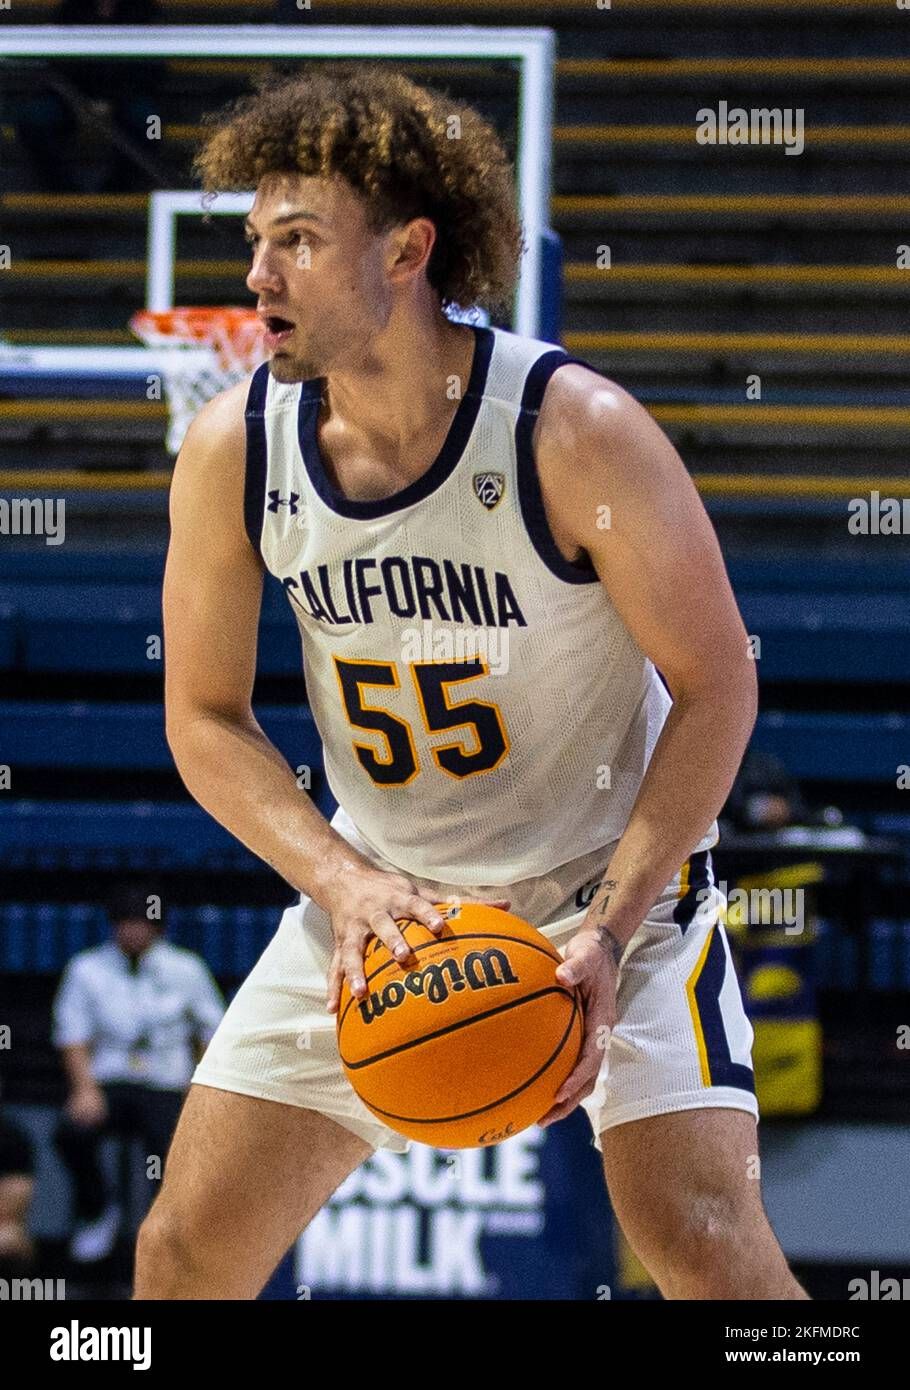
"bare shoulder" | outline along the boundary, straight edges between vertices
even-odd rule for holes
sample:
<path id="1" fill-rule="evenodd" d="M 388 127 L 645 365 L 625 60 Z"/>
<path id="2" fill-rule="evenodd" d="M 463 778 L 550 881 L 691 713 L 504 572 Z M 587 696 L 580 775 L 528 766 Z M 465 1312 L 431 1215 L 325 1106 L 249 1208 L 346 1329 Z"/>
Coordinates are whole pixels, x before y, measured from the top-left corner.
<path id="1" fill-rule="evenodd" d="M 215 396 L 200 409 L 188 429 L 175 465 L 171 489 L 171 513 L 173 522 L 200 495 L 216 486 L 221 507 L 233 511 L 237 502 L 242 505 L 246 455 L 245 411 L 250 379 L 245 379 Z"/>
<path id="2" fill-rule="evenodd" d="M 580 451 L 596 448 L 598 459 L 605 463 L 612 456 L 621 459 L 631 439 L 637 434 L 658 428 L 646 409 L 618 383 L 581 364 L 569 363 L 556 370 L 548 383 L 535 430 L 535 446 L 541 466 L 558 471 L 561 465 L 584 456 Z"/>
<path id="3" fill-rule="evenodd" d="M 597 565 L 606 550 L 619 554 L 618 538 L 624 534 L 640 547 L 660 532 L 668 554 L 680 536 L 701 536 L 705 549 L 716 549 L 716 540 L 692 479 L 676 448 L 650 412 L 619 384 L 580 364 L 568 363 L 554 372 L 548 384 L 535 429 L 534 450 L 541 490 L 551 529 L 564 548 L 581 547 Z M 610 529 L 598 530 L 594 518 L 603 514 L 609 508 Z"/>
<path id="4" fill-rule="evenodd" d="M 187 464 L 203 466 L 207 463 L 221 461 L 229 467 L 231 463 L 242 467 L 245 455 L 245 410 L 249 387 L 248 377 L 208 400 L 193 418 L 182 445 L 177 466 L 188 472 Z"/>
<path id="5" fill-rule="evenodd" d="M 542 491 L 552 507 L 554 517 L 575 532 L 574 514 L 590 514 L 591 505 L 621 505 L 626 516 L 663 513 L 669 522 L 700 506 L 691 477 L 675 446 L 648 410 L 617 383 L 580 364 L 571 363 L 557 369 L 548 384 L 536 429 L 535 450 Z"/>

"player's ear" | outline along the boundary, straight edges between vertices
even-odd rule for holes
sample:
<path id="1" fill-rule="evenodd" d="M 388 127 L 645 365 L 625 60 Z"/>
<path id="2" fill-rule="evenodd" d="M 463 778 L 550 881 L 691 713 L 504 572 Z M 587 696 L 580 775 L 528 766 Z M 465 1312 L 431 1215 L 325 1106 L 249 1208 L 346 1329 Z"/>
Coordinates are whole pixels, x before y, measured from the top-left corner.
<path id="1" fill-rule="evenodd" d="M 404 284 L 426 269 L 436 238 L 436 227 L 429 218 L 421 217 L 413 219 L 390 232 L 388 264 L 389 280 L 395 284 Z"/>

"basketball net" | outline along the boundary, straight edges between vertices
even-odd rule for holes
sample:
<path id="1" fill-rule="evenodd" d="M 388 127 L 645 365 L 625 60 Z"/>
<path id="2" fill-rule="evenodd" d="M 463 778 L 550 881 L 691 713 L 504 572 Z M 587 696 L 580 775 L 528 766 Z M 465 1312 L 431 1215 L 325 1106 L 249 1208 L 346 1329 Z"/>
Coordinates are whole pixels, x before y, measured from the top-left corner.
<path id="1" fill-rule="evenodd" d="M 169 417 L 166 444 L 169 453 L 177 455 L 192 419 L 205 402 L 252 371 L 264 358 L 262 343 L 263 324 L 253 309 L 220 306 L 216 307 L 181 307 L 163 311 L 139 310 L 128 322 L 133 333 L 158 355 Z M 200 356 L 199 349 L 209 348 L 208 355 Z"/>

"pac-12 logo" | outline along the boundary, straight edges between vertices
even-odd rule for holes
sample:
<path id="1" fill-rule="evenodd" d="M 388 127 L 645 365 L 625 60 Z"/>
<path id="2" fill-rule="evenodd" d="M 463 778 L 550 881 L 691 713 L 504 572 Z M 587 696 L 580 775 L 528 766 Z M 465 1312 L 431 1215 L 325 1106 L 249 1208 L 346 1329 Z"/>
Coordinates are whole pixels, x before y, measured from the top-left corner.
<path id="1" fill-rule="evenodd" d="M 491 472 L 473 474 L 473 488 L 478 499 L 488 510 L 492 510 L 502 498 L 505 480 L 503 473 Z"/>

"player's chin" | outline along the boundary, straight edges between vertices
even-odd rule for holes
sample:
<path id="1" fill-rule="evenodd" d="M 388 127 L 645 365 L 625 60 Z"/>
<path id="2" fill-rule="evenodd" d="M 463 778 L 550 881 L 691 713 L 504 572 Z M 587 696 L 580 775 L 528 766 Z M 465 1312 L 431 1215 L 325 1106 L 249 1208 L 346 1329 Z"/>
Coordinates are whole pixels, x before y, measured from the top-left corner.
<path id="1" fill-rule="evenodd" d="M 287 353 L 274 352 L 269 359 L 269 369 L 272 376 L 282 384 L 296 383 L 307 379 L 306 369 L 300 361 Z"/>

